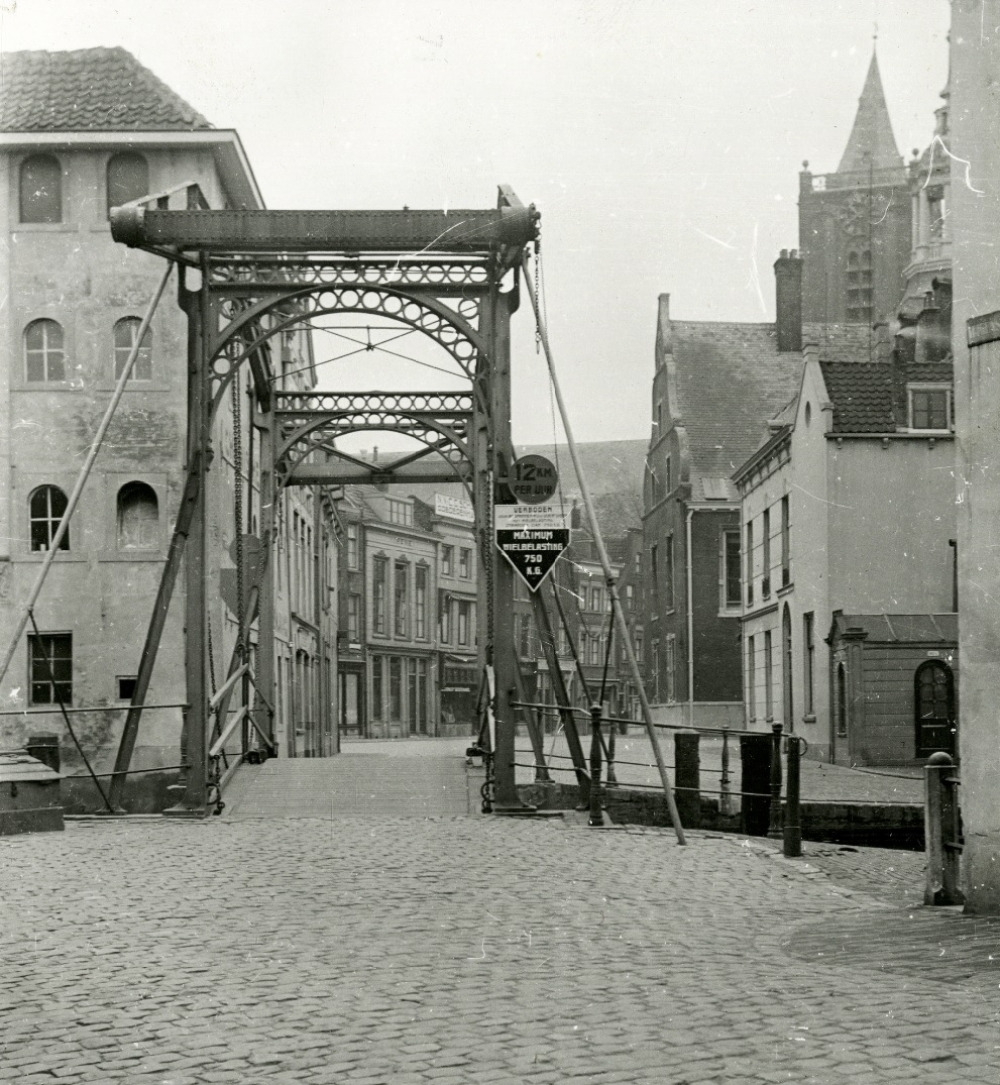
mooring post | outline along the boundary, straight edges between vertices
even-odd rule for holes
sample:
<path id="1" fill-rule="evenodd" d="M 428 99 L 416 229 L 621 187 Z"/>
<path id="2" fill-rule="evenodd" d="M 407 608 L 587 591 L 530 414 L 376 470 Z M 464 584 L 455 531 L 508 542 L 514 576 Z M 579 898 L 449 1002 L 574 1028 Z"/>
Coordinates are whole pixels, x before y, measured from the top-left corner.
<path id="1" fill-rule="evenodd" d="M 601 791 L 601 775 L 602 769 L 601 746 L 601 724 L 602 706 L 596 703 L 591 706 L 590 793 L 590 807 L 589 823 L 590 827 L 603 827 L 603 822 Z"/>
<path id="2" fill-rule="evenodd" d="M 720 815 L 724 817 L 732 816 L 731 778 L 730 770 L 729 729 L 723 729 L 723 742 L 721 754 L 720 793 Z"/>
<path id="3" fill-rule="evenodd" d="M 800 767 L 801 745 L 797 736 L 789 734 L 787 745 L 787 774 L 783 832 L 783 854 L 787 857 L 800 857 L 802 853 L 802 840 L 800 810 Z"/>
<path id="4" fill-rule="evenodd" d="M 606 783 L 608 787 L 614 787 L 618 785 L 614 764 L 616 753 L 616 736 L 617 724 L 610 720 L 610 707 L 606 701 L 604 707 L 606 713 L 609 717 L 609 727 L 607 745 L 607 762 Z"/>
<path id="5" fill-rule="evenodd" d="M 781 802 L 782 780 L 781 748 L 783 725 L 775 722 L 772 726 L 770 774 L 770 809 L 769 826 L 767 836 L 773 839 L 782 839 L 782 809 Z"/>
<path id="6" fill-rule="evenodd" d="M 954 774 L 955 766 L 951 757 L 942 751 L 931 755 L 925 768 L 925 821 L 926 883 L 924 901 L 926 905 L 956 905 L 964 902 L 964 897 L 959 888 L 959 859 L 961 851 L 958 828 L 957 779 Z"/>

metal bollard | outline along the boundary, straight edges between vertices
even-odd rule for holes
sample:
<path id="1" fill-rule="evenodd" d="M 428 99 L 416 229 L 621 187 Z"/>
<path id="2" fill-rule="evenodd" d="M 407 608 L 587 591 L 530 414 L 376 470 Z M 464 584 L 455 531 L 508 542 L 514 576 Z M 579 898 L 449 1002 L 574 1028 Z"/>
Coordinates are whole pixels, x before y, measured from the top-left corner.
<path id="1" fill-rule="evenodd" d="M 732 816 L 732 806 L 730 764 L 729 733 L 728 729 L 723 729 L 723 742 L 721 756 L 720 794 L 720 814 L 724 817 Z"/>
<path id="2" fill-rule="evenodd" d="M 675 777 L 676 801 L 681 822 L 685 827 L 698 828 L 701 824 L 700 767 L 699 745 L 701 735 L 697 733 L 679 732 L 674 734 L 675 756 Z"/>
<path id="3" fill-rule="evenodd" d="M 603 827 L 603 820 L 601 794 L 601 773 L 602 769 L 601 754 L 601 721 L 602 709 L 600 704 L 592 704 L 591 709 L 591 739 L 590 762 L 591 775 L 590 788 L 589 820 L 588 824 L 592 827 Z"/>
<path id="4" fill-rule="evenodd" d="M 782 825 L 782 807 L 781 802 L 782 780 L 781 745 L 783 725 L 775 722 L 772 727 L 770 778 L 770 815 L 767 836 L 773 839 L 782 839 L 783 834 Z"/>
<path id="5" fill-rule="evenodd" d="M 931 755 L 925 768 L 925 847 L 927 860 L 924 905 L 955 905 L 964 903 L 964 896 L 959 888 L 959 863 L 962 846 L 960 838 L 957 792 L 958 783 L 952 758 L 943 751 Z"/>
<path id="6" fill-rule="evenodd" d="M 784 814 L 783 839 L 783 854 L 787 857 L 802 857 L 802 839 L 800 809 L 800 768 L 801 744 L 796 735 L 789 735 L 787 745 L 787 766 L 786 799 Z"/>
<path id="7" fill-rule="evenodd" d="M 606 781 L 608 787 L 614 787 L 618 786 L 614 765 L 616 752 L 616 735 L 617 725 L 613 722 L 609 722 L 609 727 L 607 751 L 607 764 Z M 608 713 L 610 717 L 610 710 Z"/>

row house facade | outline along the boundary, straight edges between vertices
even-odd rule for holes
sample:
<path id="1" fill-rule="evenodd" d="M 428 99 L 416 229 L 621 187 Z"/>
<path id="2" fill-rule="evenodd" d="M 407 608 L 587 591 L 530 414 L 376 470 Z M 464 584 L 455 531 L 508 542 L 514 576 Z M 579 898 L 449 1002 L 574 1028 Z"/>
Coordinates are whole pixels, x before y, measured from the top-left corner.
<path id="1" fill-rule="evenodd" d="M 78 472 L 165 266 L 157 257 L 114 244 L 107 217 L 111 206 L 196 181 L 211 208 L 260 208 L 264 203 L 236 131 L 215 128 L 123 49 L 88 49 L 79 51 L 10 53 L 2 57 L 4 93 L 0 102 L 0 272 L 0 598 L 0 626 L 12 630 L 64 510 Z M 79 762 L 55 703 L 89 710 L 76 716 L 78 737 L 98 773 L 113 765 L 185 478 L 187 320 L 167 291 L 139 348 L 132 375 L 34 612 L 40 630 L 22 639 L 2 686 L 3 703 L 20 714 L 0 719 L 0 745 L 21 746 L 31 732 L 56 732 L 71 772 Z M 218 411 L 213 438 L 215 460 L 209 476 L 209 590 L 214 682 L 221 686 L 234 644 L 237 624 L 236 539 L 241 538 L 248 569 L 261 571 L 253 430 L 246 381 L 237 381 Z M 128 809 L 162 809 L 176 776 L 185 698 L 182 570 L 167 617 L 147 704 L 173 706 L 145 711 L 132 765 L 149 771 L 131 778 L 124 800 Z M 333 748 L 308 730 L 319 725 L 331 680 L 308 678 L 295 661 L 300 648 L 307 650 L 321 674 L 323 610 L 293 598 L 286 561 L 266 566 L 282 585 L 284 690 L 276 724 L 280 753 Z M 280 547 L 324 553 L 330 523 L 315 495 L 298 491 L 285 496 Z M 70 807 L 90 809 L 100 802 L 89 780 L 66 782 Z M 312 644 L 294 643 L 289 609 L 295 605 L 316 631 Z M 288 346 L 298 358 L 309 355 L 308 334 L 301 331 Z M 239 482 L 245 519 L 235 520 L 235 494 Z"/>
<path id="2" fill-rule="evenodd" d="M 476 598 L 478 567 L 470 505 L 446 494 L 431 505 L 414 496 L 399 496 L 370 487 L 349 487 L 338 507 L 344 535 L 339 606 L 340 729 L 343 735 L 368 738 L 470 734 L 475 726 L 475 703 L 478 690 Z"/>

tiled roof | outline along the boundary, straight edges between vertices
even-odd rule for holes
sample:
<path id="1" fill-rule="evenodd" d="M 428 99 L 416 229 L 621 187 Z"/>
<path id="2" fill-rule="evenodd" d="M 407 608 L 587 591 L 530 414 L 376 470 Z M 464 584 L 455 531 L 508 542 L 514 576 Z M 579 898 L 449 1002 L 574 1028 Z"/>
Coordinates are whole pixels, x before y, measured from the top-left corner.
<path id="1" fill-rule="evenodd" d="M 28 51 L 5 53 L 0 58 L 0 131 L 15 132 L 145 130 L 149 131 L 209 129 L 213 126 L 127 51 L 119 47 L 60 52 Z"/>
<path id="2" fill-rule="evenodd" d="M 949 612 L 938 614 L 900 614 L 854 615 L 836 614 L 834 624 L 836 632 L 842 634 L 848 629 L 863 629 L 868 635 L 868 641 L 878 643 L 922 643 L 957 644 L 958 624 L 958 614 Z"/>
<path id="3" fill-rule="evenodd" d="M 673 416 L 685 425 L 691 459 L 692 500 L 707 500 L 700 478 L 729 479 L 735 469 L 758 447 L 766 423 L 797 389 L 803 362 L 799 352 L 777 352 L 774 325 L 713 322 L 670 321 L 672 353 L 677 377 L 677 403 L 671 405 Z M 730 500 L 738 500 L 738 495 L 730 483 Z"/>
<path id="4" fill-rule="evenodd" d="M 849 433 L 892 433 L 897 428 L 894 410 L 894 371 L 891 365 L 883 363 L 824 362 L 820 363 L 828 394 L 834 406 L 832 432 Z"/>

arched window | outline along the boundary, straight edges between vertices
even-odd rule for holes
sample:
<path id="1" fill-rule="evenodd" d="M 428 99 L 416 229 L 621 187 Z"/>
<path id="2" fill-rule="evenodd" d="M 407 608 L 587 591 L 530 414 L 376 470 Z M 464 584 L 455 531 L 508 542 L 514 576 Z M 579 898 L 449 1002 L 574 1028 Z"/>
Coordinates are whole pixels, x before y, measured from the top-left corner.
<path id="1" fill-rule="evenodd" d="M 62 221 L 61 191 L 61 168 L 58 160 L 50 155 L 34 155 L 24 159 L 20 167 L 19 190 L 21 223 L 58 223 Z"/>
<path id="2" fill-rule="evenodd" d="M 158 501 L 155 491 L 143 482 L 130 482 L 119 489 L 117 500 L 117 524 L 118 548 L 125 550 L 156 550 L 159 545 Z"/>
<path id="3" fill-rule="evenodd" d="M 54 382 L 66 380 L 65 367 L 64 335 L 62 327 L 55 321 L 50 319 L 39 319 L 28 324 L 23 334 L 26 380 L 30 382 Z"/>
<path id="4" fill-rule="evenodd" d="M 109 212 L 112 207 L 119 206 L 149 194 L 149 170 L 147 161 L 142 155 L 132 152 L 123 152 L 112 156 L 108 161 L 106 176 L 107 208 Z"/>
<path id="5" fill-rule="evenodd" d="M 67 497 L 58 487 L 46 485 L 38 488 L 29 497 L 30 544 L 32 552 L 45 552 L 50 549 L 60 521 L 67 508 Z M 70 550 L 68 528 L 59 545 L 59 550 Z"/>
<path id="6" fill-rule="evenodd" d="M 120 378 L 136 341 L 142 321 L 136 317 L 126 317 L 116 322 L 114 329 L 114 343 L 115 379 Z M 152 361 L 153 347 L 152 328 L 147 328 L 130 376 L 134 380 L 147 381 L 152 379 Z"/>

